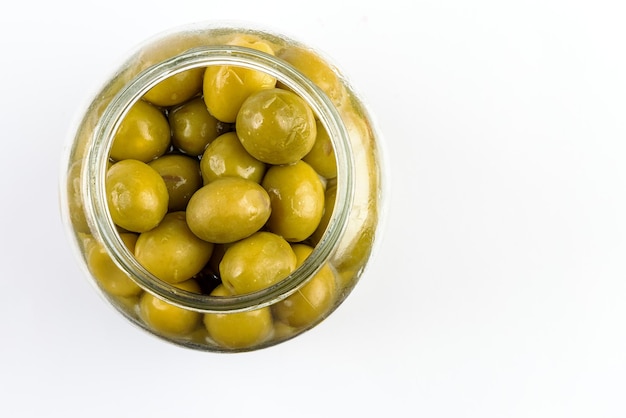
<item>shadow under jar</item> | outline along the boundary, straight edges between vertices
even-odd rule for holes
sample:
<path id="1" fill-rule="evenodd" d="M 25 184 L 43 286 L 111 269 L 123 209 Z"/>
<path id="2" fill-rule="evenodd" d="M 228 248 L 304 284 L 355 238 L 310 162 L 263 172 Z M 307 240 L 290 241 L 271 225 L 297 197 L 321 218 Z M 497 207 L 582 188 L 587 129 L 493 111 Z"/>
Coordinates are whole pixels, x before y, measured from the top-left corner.
<path id="1" fill-rule="evenodd" d="M 195 349 L 217 352 L 251 351 L 283 342 L 317 325 L 340 305 L 357 283 L 369 259 L 378 234 L 383 188 L 379 139 L 365 107 L 341 73 L 318 52 L 290 38 L 267 31 L 229 26 L 201 25 L 177 29 L 152 38 L 138 48 L 96 94 L 77 127 L 64 161 L 65 175 L 61 186 L 64 214 L 81 263 L 104 298 L 133 323 L 167 341 Z"/>

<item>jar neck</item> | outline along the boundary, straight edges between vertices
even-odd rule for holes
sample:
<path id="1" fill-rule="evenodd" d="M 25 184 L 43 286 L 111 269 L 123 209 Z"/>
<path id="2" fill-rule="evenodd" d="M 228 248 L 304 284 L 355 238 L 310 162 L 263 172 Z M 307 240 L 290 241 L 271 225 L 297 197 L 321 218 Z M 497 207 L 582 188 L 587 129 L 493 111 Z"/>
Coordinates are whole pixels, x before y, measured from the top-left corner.
<path id="1" fill-rule="evenodd" d="M 213 313 L 246 311 L 270 305 L 286 297 L 295 291 L 325 263 L 344 234 L 353 202 L 355 175 L 354 165 L 349 135 L 338 111 L 327 96 L 305 76 L 284 61 L 263 52 L 235 46 L 210 46 L 196 48 L 163 61 L 143 71 L 120 90 L 104 111 L 93 133 L 91 146 L 87 150 L 82 177 L 85 215 L 93 233 L 108 250 L 113 260 L 144 290 L 172 304 L 195 311 Z M 252 293 L 226 297 L 216 297 L 185 291 L 158 279 L 144 268 L 122 242 L 108 209 L 106 196 L 105 181 L 108 158 L 114 135 L 128 111 L 149 89 L 172 75 L 191 69 L 214 65 L 226 65 L 242 67 L 264 72 L 274 77 L 306 101 L 327 131 L 334 148 L 337 166 L 337 193 L 334 209 L 325 232 L 309 257 L 293 272 L 283 280 L 265 289 Z"/>

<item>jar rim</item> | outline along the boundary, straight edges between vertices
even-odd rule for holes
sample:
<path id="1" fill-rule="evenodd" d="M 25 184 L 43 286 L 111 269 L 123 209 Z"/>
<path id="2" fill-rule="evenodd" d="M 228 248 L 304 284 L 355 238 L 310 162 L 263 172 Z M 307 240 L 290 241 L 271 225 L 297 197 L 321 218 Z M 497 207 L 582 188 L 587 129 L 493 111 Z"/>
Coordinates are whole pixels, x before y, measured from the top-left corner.
<path id="1" fill-rule="evenodd" d="M 331 255 L 335 244 L 340 241 L 346 229 L 354 197 L 355 170 L 349 134 L 339 112 L 325 93 L 302 73 L 285 61 L 261 51 L 233 45 L 196 47 L 157 63 L 142 71 L 124 86 L 107 105 L 94 129 L 91 146 L 87 148 L 81 176 L 85 216 L 96 238 L 103 243 L 115 263 L 146 291 L 167 302 L 186 309 L 207 313 L 241 312 L 271 305 L 294 292 L 319 270 Z M 219 297 L 185 291 L 159 279 L 142 266 L 125 246 L 109 213 L 106 196 L 105 181 L 108 158 L 114 135 L 128 111 L 151 88 L 168 77 L 187 70 L 216 65 L 230 65 L 262 71 L 274 77 L 305 100 L 327 131 L 334 148 L 337 165 L 337 192 L 335 205 L 325 232 L 307 259 L 287 277 L 267 288 L 255 292 L 238 295 Z"/>

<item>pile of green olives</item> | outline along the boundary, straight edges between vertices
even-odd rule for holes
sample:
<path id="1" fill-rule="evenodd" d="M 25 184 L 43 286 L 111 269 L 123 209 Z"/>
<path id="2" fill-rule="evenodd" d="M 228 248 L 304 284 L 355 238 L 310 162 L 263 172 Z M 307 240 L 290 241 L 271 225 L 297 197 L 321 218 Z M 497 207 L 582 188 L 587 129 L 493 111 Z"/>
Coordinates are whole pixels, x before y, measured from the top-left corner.
<path id="1" fill-rule="evenodd" d="M 366 108 L 339 70 L 317 51 L 282 35 L 255 29 L 208 24 L 182 28 L 155 37 L 138 47 L 94 96 L 76 130 L 67 155 L 66 175 L 62 188 L 66 220 L 82 262 L 105 299 L 132 322 L 164 340 L 195 349 L 224 352 L 249 351 L 281 343 L 315 326 L 336 309 L 353 289 L 368 262 L 377 234 L 382 197 L 381 166 L 377 135 Z M 323 92 L 334 110 L 323 110 L 291 72 L 294 68 Z M 223 58 L 181 67 L 179 63 L 200 51 L 204 60 L 213 51 Z M 257 66 L 232 57 L 236 51 L 254 59 L 255 63 L 272 61 L 272 66 Z M 207 299 L 217 306 L 224 302 L 225 309 L 202 308 Z M 198 305 L 177 301 L 182 300 L 204 301 Z M 148 73 L 159 77 L 145 82 Z"/>
<path id="2" fill-rule="evenodd" d="M 309 256 L 326 228 L 332 208 L 337 171 L 334 149 L 328 133 L 304 99 L 281 84 L 272 76 L 257 70 L 227 65 L 217 65 L 188 70 L 166 79 L 153 87 L 130 108 L 113 137 L 105 183 L 108 209 L 125 245 L 143 267 L 159 279 L 184 290 L 218 297 L 240 295 L 265 289 L 288 276 Z M 88 266 L 106 293 L 123 298 L 136 298 L 136 309 L 145 326 L 157 333 L 175 338 L 204 339 L 226 349 L 248 349 L 296 329 L 309 327 L 329 312 L 341 286 L 335 270 L 328 262 L 302 287 L 290 296 L 268 307 L 237 313 L 202 313 L 172 305 L 143 290 L 119 269 L 96 240 L 91 239 L 86 248 Z M 310 71 L 310 61 L 292 51 L 285 51 L 258 37 L 247 34 L 233 36 L 226 44 L 250 48 L 274 55 L 282 53 L 305 71 Z M 331 83 L 332 94 L 339 94 L 338 80 L 333 84 L 325 71 L 323 83 Z"/>

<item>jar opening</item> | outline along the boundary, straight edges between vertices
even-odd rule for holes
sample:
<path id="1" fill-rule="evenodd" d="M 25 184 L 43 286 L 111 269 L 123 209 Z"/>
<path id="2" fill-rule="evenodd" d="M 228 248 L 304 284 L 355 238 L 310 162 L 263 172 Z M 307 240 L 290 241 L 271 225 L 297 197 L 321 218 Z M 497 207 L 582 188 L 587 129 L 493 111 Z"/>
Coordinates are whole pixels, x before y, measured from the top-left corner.
<path id="1" fill-rule="evenodd" d="M 149 67 L 128 83 L 111 101 L 103 113 L 93 132 L 93 146 L 87 150 L 82 176 L 85 216 L 94 234 L 108 249 L 113 260 L 143 289 L 172 304 L 195 311 L 210 313 L 247 311 L 270 305 L 288 296 L 314 275 L 330 256 L 334 246 L 344 234 L 353 202 L 355 171 L 349 134 L 338 111 L 323 91 L 296 69 L 284 61 L 264 52 L 237 46 L 208 46 L 194 48 Z M 185 291 L 159 279 L 145 269 L 124 245 L 108 210 L 105 187 L 105 181 L 108 159 L 114 136 L 129 109 L 151 88 L 169 77 L 187 70 L 216 65 L 229 65 L 261 71 L 274 77 L 306 101 L 327 131 L 334 148 L 337 165 L 337 192 L 335 205 L 326 230 L 311 254 L 295 271 L 279 282 L 263 290 L 235 296 L 219 297 Z"/>

